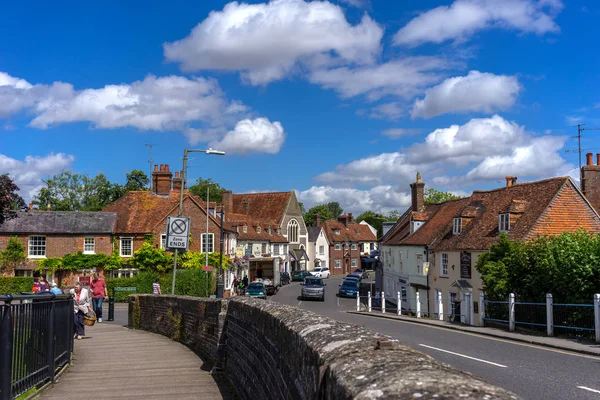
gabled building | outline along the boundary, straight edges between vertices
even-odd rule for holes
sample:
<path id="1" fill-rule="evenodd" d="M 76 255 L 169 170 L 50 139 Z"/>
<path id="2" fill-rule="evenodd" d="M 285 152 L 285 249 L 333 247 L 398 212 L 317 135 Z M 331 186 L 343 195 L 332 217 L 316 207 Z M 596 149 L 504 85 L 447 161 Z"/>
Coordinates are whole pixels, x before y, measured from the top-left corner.
<path id="1" fill-rule="evenodd" d="M 320 222 L 320 216 L 316 213 L 314 225 L 308 227 L 308 249 L 307 253 L 310 260 L 313 260 L 308 269 L 313 270 L 318 267 L 329 268 L 331 271 L 331 267 L 329 263 L 329 243 L 324 229 Z"/>
<path id="2" fill-rule="evenodd" d="M 480 321 L 479 316 L 479 302 L 482 285 L 481 278 L 475 267 L 479 256 L 485 252 L 498 241 L 500 234 L 505 233 L 510 240 L 524 241 L 545 235 L 553 235 L 582 229 L 594 232 L 600 232 L 600 218 L 586 198 L 569 177 L 562 177 L 521 184 L 517 184 L 517 177 L 506 177 L 506 187 L 485 191 L 474 191 L 453 214 L 452 221 L 447 223 L 440 237 L 429 246 L 429 280 L 431 289 L 429 298 L 436 298 L 440 293 L 444 301 L 444 313 L 454 313 L 461 316 L 462 322 L 478 325 Z M 430 301 L 429 309 L 438 312 L 437 302 Z M 420 229 L 428 229 L 429 221 Z"/>
<path id="3" fill-rule="evenodd" d="M 338 275 L 350 273 L 361 266 L 361 256 L 366 254 L 368 258 L 371 251 L 376 248 L 377 239 L 367 224 L 367 225 L 354 222 L 352 212 L 338 217 L 337 220 L 329 220 L 321 223 L 329 246 L 329 267 L 331 274 Z"/>

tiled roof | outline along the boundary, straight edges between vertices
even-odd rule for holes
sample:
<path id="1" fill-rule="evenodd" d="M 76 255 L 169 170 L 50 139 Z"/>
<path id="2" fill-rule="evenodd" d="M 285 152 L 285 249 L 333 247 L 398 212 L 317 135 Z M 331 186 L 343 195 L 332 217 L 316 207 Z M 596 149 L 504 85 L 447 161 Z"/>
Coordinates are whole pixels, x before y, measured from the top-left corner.
<path id="1" fill-rule="evenodd" d="M 227 222 L 227 226 L 231 229 L 238 232 L 238 240 L 245 240 L 268 241 L 272 243 L 288 243 L 287 239 L 282 235 L 276 233 L 279 226 L 277 221 L 273 219 L 259 219 L 244 214 L 230 213 L 225 215 Z M 246 226 L 246 232 L 243 232 L 243 226 Z M 269 227 L 271 227 L 271 234 L 269 234 Z M 258 232 L 258 227 L 260 227 L 260 232 Z"/>
<path id="2" fill-rule="evenodd" d="M 233 194 L 232 197 L 233 208 L 232 212 L 236 214 L 246 214 L 244 201 L 246 201 L 248 205 L 248 214 L 255 218 L 264 219 L 274 219 L 279 223 L 283 217 L 291 195 L 291 192 L 271 192 L 267 193 Z"/>
<path id="3" fill-rule="evenodd" d="M 447 232 L 448 228 L 452 228 L 453 217 L 469 202 L 468 197 L 456 200 L 450 200 L 443 203 L 426 205 L 426 211 L 431 214 L 427 222 L 411 235 L 400 242 L 399 244 L 412 245 L 430 245 Z"/>
<path id="4" fill-rule="evenodd" d="M 140 234 L 152 232 L 157 224 L 177 209 L 179 201 L 179 191 L 171 191 L 169 196 L 159 196 L 148 191 L 131 191 L 119 199 L 105 207 L 101 211 L 113 212 L 117 213 L 117 217 L 115 229 L 115 233 L 123 233 Z M 202 206 L 202 201 L 199 197 L 193 196 L 186 192 L 184 198 L 184 203 L 189 197 L 204 213 L 206 208 Z M 215 224 L 220 225 L 220 222 L 210 214 L 209 215 Z"/>
<path id="5" fill-rule="evenodd" d="M 308 229 L 308 241 L 311 242 L 316 242 L 321 230 L 321 228 L 320 226 L 314 227 L 316 226 L 310 226 L 306 229 Z"/>
<path id="6" fill-rule="evenodd" d="M 374 242 L 377 240 L 375 235 L 371 231 L 367 225 L 356 223 L 348 223 L 347 227 L 342 223 L 335 220 L 330 220 L 322 222 L 322 227 L 323 227 L 329 243 L 342 242 Z M 339 229 L 339 234 L 334 233 Z"/>
<path id="7" fill-rule="evenodd" d="M 0 233 L 23 234 L 32 234 L 36 233 L 43 234 L 112 234 L 117 216 L 114 212 L 88 212 L 70 211 L 66 212 L 58 211 L 26 211 L 24 212 L 19 212 L 16 217 L 5 221 L 0 227 Z"/>

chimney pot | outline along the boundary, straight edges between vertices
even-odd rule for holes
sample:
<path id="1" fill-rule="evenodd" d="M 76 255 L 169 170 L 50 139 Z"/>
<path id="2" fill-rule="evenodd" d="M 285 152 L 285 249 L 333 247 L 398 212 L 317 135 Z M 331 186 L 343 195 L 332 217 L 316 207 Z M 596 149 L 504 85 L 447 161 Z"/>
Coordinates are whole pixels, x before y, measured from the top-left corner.
<path id="1" fill-rule="evenodd" d="M 511 187 L 513 183 L 513 177 L 511 176 L 507 176 L 505 177 L 506 181 L 506 187 Z"/>
<path id="2" fill-rule="evenodd" d="M 597 165 L 599 165 L 600 167 L 600 153 L 598 153 L 596 154 L 597 160 Z"/>
<path id="3" fill-rule="evenodd" d="M 158 172 L 158 166 L 156 163 L 154 166 L 154 172 Z"/>
<path id="4" fill-rule="evenodd" d="M 314 223 L 315 225 L 313 226 L 319 227 L 321 223 L 320 219 L 320 215 L 317 213 L 315 213 L 314 216 Z"/>
<path id="5" fill-rule="evenodd" d="M 169 166 L 167 163 L 165 166 L 165 169 L 166 167 L 165 171 L 169 172 Z"/>
<path id="6" fill-rule="evenodd" d="M 175 178 L 179 178 L 179 173 L 177 170 L 175 173 Z"/>
<path id="7" fill-rule="evenodd" d="M 586 165 L 591 166 L 589 165 L 593 165 L 593 153 L 587 153 L 586 156 Z"/>

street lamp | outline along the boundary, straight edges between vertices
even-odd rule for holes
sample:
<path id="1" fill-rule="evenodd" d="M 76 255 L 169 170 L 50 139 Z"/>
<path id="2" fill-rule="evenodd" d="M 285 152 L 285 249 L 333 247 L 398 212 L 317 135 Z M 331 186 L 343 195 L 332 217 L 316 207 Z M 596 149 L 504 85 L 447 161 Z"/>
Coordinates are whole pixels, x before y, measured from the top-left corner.
<path id="1" fill-rule="evenodd" d="M 178 212 L 178 216 L 181 217 L 182 215 L 182 211 L 184 192 L 184 188 L 186 180 L 188 155 L 190 153 L 204 153 L 208 155 L 225 155 L 225 151 L 215 150 L 211 148 L 206 150 L 194 149 L 184 149 L 183 165 L 182 170 L 182 180 L 180 188 L 180 194 Z M 178 253 L 178 249 L 175 249 L 174 265 L 172 281 L 172 294 L 175 295 L 175 284 L 177 264 Z M 207 206 L 206 212 L 207 218 L 207 225 L 208 223 L 208 215 L 209 211 Z M 206 239 L 208 245 L 208 235 Z M 219 274 L 220 272 L 221 266 L 219 266 Z M 220 274 L 219 277 L 220 280 Z"/>

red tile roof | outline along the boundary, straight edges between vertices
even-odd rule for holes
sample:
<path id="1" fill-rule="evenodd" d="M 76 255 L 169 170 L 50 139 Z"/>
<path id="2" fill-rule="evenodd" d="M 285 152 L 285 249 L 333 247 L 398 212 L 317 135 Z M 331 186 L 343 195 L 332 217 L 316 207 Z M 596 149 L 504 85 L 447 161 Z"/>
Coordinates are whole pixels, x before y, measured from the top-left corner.
<path id="1" fill-rule="evenodd" d="M 283 218 L 292 192 L 271 192 L 267 193 L 232 194 L 232 198 L 233 208 L 232 213 L 239 214 L 246 214 L 244 201 L 248 203 L 248 215 L 260 219 L 271 219 L 275 220 L 279 223 Z"/>
<path id="2" fill-rule="evenodd" d="M 245 240 L 268 241 L 272 243 L 288 243 L 287 239 L 282 235 L 276 233 L 279 226 L 277 221 L 273 219 L 260 219 L 243 214 L 231 213 L 224 215 L 227 220 L 227 225 L 233 230 L 238 232 L 238 240 Z M 243 226 L 246 226 L 247 231 L 243 233 Z M 269 227 L 271 227 L 271 232 L 269 235 Z M 258 232 L 258 227 L 260 227 L 260 232 Z"/>
<path id="3" fill-rule="evenodd" d="M 330 245 L 336 242 L 373 242 L 377 241 L 376 237 L 367 225 L 352 222 L 347 224 L 347 226 L 340 222 L 333 219 L 321 222 Z M 339 234 L 335 233 L 338 229 Z"/>
<path id="4" fill-rule="evenodd" d="M 447 232 L 448 227 L 452 227 L 453 218 L 459 210 L 467 204 L 469 198 L 463 198 L 456 200 L 450 200 L 443 203 L 427 205 L 426 209 L 431 215 L 428 221 L 415 232 L 400 242 L 400 244 L 411 245 L 430 245 Z"/>

